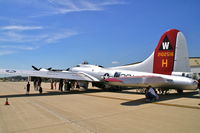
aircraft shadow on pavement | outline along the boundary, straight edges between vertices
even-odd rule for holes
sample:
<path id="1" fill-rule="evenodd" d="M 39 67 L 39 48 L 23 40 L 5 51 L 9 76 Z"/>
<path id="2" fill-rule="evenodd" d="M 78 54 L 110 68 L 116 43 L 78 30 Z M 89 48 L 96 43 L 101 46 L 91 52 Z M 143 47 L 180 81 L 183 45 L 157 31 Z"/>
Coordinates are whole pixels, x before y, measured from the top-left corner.
<path id="1" fill-rule="evenodd" d="M 50 96 L 59 95 L 63 95 L 78 94 L 91 93 L 95 93 L 102 92 L 102 90 L 98 89 L 100 90 L 96 89 L 90 89 L 86 90 L 83 90 L 79 91 L 79 90 L 63 91 L 61 92 L 57 90 L 53 91 L 45 91 L 45 92 L 41 94 L 40 95 L 38 91 L 38 93 L 22 94 L 16 94 L 4 95 L 0 95 L 0 98 L 14 98 L 25 97 L 29 97 L 44 96 Z"/>
<path id="2" fill-rule="evenodd" d="M 27 95 L 28 94 L 16 94 L 4 95 L 0 95 L 0 98 L 12 98 L 29 97 L 47 96 L 66 95 L 79 94 L 90 93 L 107 92 L 107 91 L 99 89 L 90 89 L 86 90 L 80 90 L 82 91 L 77 90 L 73 90 L 65 92 L 66 91 L 61 92 L 57 90 L 53 90 L 45 91 L 45 92 L 41 94 L 37 93 L 31 93 Z M 165 95 L 159 95 L 160 99 L 157 102 L 181 98 L 199 98 L 198 96 L 198 92 L 196 91 L 194 92 L 185 92 L 182 94 L 172 93 Z M 145 102 L 145 98 L 141 98 L 139 99 L 138 99 L 121 103 L 121 105 L 126 106 L 136 106 L 146 104 L 148 104 L 148 102 Z M 124 91 L 117 91 L 113 93 L 127 94 L 131 94 L 146 95 L 143 93 L 136 92 Z"/>
<path id="3" fill-rule="evenodd" d="M 173 93 L 165 95 L 159 95 L 159 100 L 155 102 L 157 102 L 171 100 L 181 98 L 198 98 L 199 100 L 198 92 L 196 91 L 194 92 L 185 92 L 181 94 Z M 126 102 L 121 103 L 121 105 L 128 106 L 136 106 L 150 103 L 152 102 L 148 102 L 144 101 L 146 100 L 145 98 L 141 98 L 141 99 L 134 100 Z M 133 92 L 128 92 L 124 91 L 120 93 L 127 93 L 129 94 Z M 134 91 L 133 93 L 135 94 Z"/>

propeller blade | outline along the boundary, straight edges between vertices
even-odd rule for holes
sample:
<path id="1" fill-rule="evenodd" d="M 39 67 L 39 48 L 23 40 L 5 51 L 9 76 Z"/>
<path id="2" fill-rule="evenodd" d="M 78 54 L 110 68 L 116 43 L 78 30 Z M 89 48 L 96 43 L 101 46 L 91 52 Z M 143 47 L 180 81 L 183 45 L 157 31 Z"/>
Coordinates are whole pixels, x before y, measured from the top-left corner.
<path id="1" fill-rule="evenodd" d="M 33 69 L 37 71 L 41 70 L 37 68 L 38 67 L 32 66 Z"/>

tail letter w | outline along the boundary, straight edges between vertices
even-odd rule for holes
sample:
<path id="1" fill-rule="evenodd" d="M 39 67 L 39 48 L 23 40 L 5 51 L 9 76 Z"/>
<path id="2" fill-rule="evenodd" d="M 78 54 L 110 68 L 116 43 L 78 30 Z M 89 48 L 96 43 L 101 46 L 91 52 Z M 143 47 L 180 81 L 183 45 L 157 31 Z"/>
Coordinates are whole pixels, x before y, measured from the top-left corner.
<path id="1" fill-rule="evenodd" d="M 173 50 L 172 45 L 171 45 L 169 40 L 167 36 L 166 35 L 162 42 L 160 46 L 159 50 Z"/>
<path id="2" fill-rule="evenodd" d="M 162 42 L 163 51 L 164 50 L 168 50 L 169 48 L 169 44 L 171 43 L 167 42 Z"/>

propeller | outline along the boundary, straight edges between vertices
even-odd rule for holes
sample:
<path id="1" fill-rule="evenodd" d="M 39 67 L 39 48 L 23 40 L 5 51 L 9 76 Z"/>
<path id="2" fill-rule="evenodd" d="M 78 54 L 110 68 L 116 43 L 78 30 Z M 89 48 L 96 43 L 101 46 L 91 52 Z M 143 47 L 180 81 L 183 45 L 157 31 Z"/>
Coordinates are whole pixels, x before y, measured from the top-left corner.
<path id="1" fill-rule="evenodd" d="M 45 69 L 51 71 L 69 71 L 70 68 L 66 69 L 52 69 L 52 67 Z M 40 71 L 41 69 L 44 70 L 46 70 L 42 68 L 38 68 L 34 66 L 32 66 L 33 69 L 37 71 Z"/>
<path id="2" fill-rule="evenodd" d="M 46 69 L 50 71 L 52 70 L 52 67 L 48 68 Z"/>
<path id="3" fill-rule="evenodd" d="M 37 67 L 33 66 L 32 67 L 33 69 L 37 71 L 39 71 L 41 68 L 38 69 Z"/>

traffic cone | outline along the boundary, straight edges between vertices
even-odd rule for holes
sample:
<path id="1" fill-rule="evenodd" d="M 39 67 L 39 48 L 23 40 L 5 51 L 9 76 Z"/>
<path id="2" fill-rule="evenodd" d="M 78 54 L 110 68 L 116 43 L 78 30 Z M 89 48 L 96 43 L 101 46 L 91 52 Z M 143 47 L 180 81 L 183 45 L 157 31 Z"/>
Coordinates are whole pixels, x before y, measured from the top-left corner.
<path id="1" fill-rule="evenodd" d="M 6 98 L 5 106 L 6 105 L 10 105 L 8 101 L 8 98 Z"/>

